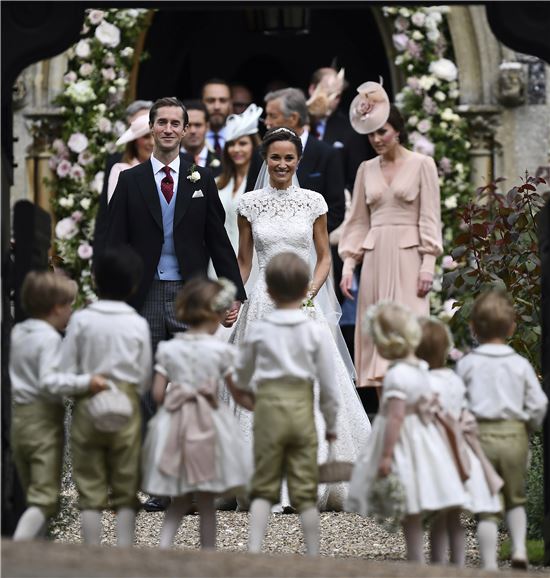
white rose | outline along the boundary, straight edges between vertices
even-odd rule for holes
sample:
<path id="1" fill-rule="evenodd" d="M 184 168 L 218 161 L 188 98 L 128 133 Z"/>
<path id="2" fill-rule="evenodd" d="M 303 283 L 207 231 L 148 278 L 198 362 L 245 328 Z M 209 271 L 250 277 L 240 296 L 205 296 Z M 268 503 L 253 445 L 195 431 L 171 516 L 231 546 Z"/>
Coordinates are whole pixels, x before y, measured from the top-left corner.
<path id="1" fill-rule="evenodd" d="M 94 69 L 93 65 L 89 63 L 86 63 L 82 64 L 79 70 L 79 72 L 81 76 L 89 76 L 93 73 Z"/>
<path id="2" fill-rule="evenodd" d="M 448 123 L 444 121 L 442 122 L 441 122 L 439 126 L 441 126 L 439 127 L 445 130 L 448 128 Z"/>
<path id="3" fill-rule="evenodd" d="M 112 128 L 112 124 L 110 120 L 109 119 L 105 117 L 101 117 L 98 121 L 98 130 L 103 133 L 107 133 L 111 132 Z"/>
<path id="4" fill-rule="evenodd" d="M 70 197 L 64 197 L 59 200 L 59 205 L 64 208 L 71 208 L 74 204 L 74 200 L 72 196 L 68 196 Z"/>
<path id="5" fill-rule="evenodd" d="M 114 69 L 112 68 L 102 68 L 101 73 L 104 80 L 108 81 L 112 81 L 116 78 L 116 74 Z"/>
<path id="6" fill-rule="evenodd" d="M 418 41 L 422 40 L 424 37 L 424 36 L 419 30 L 415 30 L 412 34 L 412 36 L 413 40 Z"/>
<path id="7" fill-rule="evenodd" d="M 90 184 L 90 189 L 98 194 L 101 194 L 103 187 L 104 178 L 105 174 L 104 171 L 99 171 L 94 177 L 94 178 Z"/>
<path id="8" fill-rule="evenodd" d="M 398 34 L 394 34 L 392 37 L 393 43 L 395 47 L 399 52 L 403 52 L 407 48 L 408 42 L 408 38 L 406 34 L 402 33 Z"/>
<path id="9" fill-rule="evenodd" d="M 416 26 L 421 27 L 424 25 L 426 17 L 424 13 L 419 11 L 414 13 L 411 18 L 412 23 Z"/>
<path id="10" fill-rule="evenodd" d="M 458 72 L 456 65 L 452 61 L 443 58 L 436 61 L 431 62 L 429 68 L 429 72 L 442 80 L 449 82 L 456 80 Z"/>
<path id="11" fill-rule="evenodd" d="M 452 121 L 454 116 L 453 110 L 449 108 L 445 108 L 441 114 L 441 116 L 442 120 L 447 121 Z"/>
<path id="12" fill-rule="evenodd" d="M 91 53 L 90 43 L 86 40 L 80 40 L 77 44 L 75 48 L 75 54 L 80 58 L 85 59 L 89 57 Z"/>
<path id="13" fill-rule="evenodd" d="M 458 98 L 459 94 L 459 91 L 456 89 L 452 89 L 451 91 L 450 89 L 449 96 L 450 98 L 454 99 Z"/>
<path id="14" fill-rule="evenodd" d="M 125 47 L 121 52 L 121 56 L 125 58 L 132 58 L 134 54 L 134 49 L 131 47 Z"/>
<path id="15" fill-rule="evenodd" d="M 453 209 L 457 207 L 457 196 L 455 195 L 451 195 L 444 200 L 444 204 L 447 209 Z"/>
<path id="16" fill-rule="evenodd" d="M 405 18 L 407 18 L 411 16 L 411 11 L 407 8 L 400 8 L 399 10 L 399 14 Z"/>
<path id="17" fill-rule="evenodd" d="M 97 98 L 89 80 L 83 80 L 69 85 L 65 92 L 65 94 L 71 98 L 74 102 L 81 103 L 85 103 Z"/>
<path id="18" fill-rule="evenodd" d="M 59 221 L 55 227 L 55 231 L 57 238 L 62 239 L 70 239 L 74 237 L 77 233 L 78 229 L 75 222 L 70 216 Z"/>
<path id="19" fill-rule="evenodd" d="M 103 20 L 104 16 L 104 12 L 100 10 L 90 10 L 88 14 L 88 18 L 91 24 L 95 26 L 96 25 L 97 25 Z"/>
<path id="20" fill-rule="evenodd" d="M 108 89 L 109 94 L 116 94 L 117 90 L 115 86 L 110 86 Z"/>
<path id="21" fill-rule="evenodd" d="M 67 84 L 71 84 L 75 82 L 77 78 L 77 76 L 75 72 L 73 71 L 69 71 L 68 73 L 64 75 L 64 82 Z"/>
<path id="22" fill-rule="evenodd" d="M 126 78 L 121 77 L 114 80 L 114 84 L 117 86 L 121 87 L 125 87 L 126 86 L 128 81 L 127 80 Z"/>
<path id="23" fill-rule="evenodd" d="M 439 39 L 441 35 L 438 29 L 431 29 L 429 30 L 428 30 L 426 35 L 429 41 L 433 42 L 437 42 Z"/>
<path id="24" fill-rule="evenodd" d="M 408 122 L 409 125 L 413 127 L 418 123 L 418 118 L 416 115 L 412 115 L 414 116 L 409 117 Z"/>
<path id="25" fill-rule="evenodd" d="M 434 98 L 439 101 L 442 102 L 446 99 L 446 95 L 442 91 L 438 91 L 434 94 Z"/>
<path id="26" fill-rule="evenodd" d="M 419 86 L 425 91 L 429 91 L 435 83 L 435 79 L 431 76 L 426 75 L 422 75 L 419 80 Z"/>
<path id="27" fill-rule="evenodd" d="M 456 171 L 460 174 L 464 173 L 464 167 L 462 163 L 457 163 L 455 166 Z"/>
<path id="28" fill-rule="evenodd" d="M 88 146 L 88 140 L 86 136 L 82 133 L 73 133 L 69 139 L 67 144 L 68 144 L 69 149 L 78 154 L 85 150 Z"/>
<path id="29" fill-rule="evenodd" d="M 417 123 L 417 130 L 421 133 L 425 133 L 429 131 L 431 129 L 432 125 L 431 121 L 427 119 L 423 119 Z"/>
<path id="30" fill-rule="evenodd" d="M 105 65 L 109 66 L 113 66 L 116 64 L 116 60 L 114 55 L 110 52 L 108 53 L 107 53 L 103 61 Z"/>
<path id="31" fill-rule="evenodd" d="M 91 204 L 91 199 L 87 198 L 85 198 L 80 201 L 80 205 L 84 210 L 88 210 L 90 208 Z"/>
<path id="32" fill-rule="evenodd" d="M 87 260 L 91 258 L 93 254 L 93 250 L 92 246 L 90 246 L 88 242 L 84 242 L 78 247 L 77 252 L 78 256 L 83 260 Z"/>
<path id="33" fill-rule="evenodd" d="M 120 29 L 104 20 L 100 24 L 95 31 L 95 36 L 103 45 L 111 47 L 115 47 L 119 45 L 121 36 Z"/>

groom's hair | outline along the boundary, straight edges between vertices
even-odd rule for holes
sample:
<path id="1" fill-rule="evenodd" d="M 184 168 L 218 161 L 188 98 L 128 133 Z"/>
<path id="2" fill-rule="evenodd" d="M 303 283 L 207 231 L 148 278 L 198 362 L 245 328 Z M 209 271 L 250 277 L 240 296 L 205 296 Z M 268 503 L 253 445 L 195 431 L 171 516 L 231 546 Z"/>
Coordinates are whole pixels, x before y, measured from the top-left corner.
<path id="1" fill-rule="evenodd" d="M 182 109 L 183 119 L 183 123 L 185 127 L 189 124 L 189 120 L 187 111 L 184 105 L 178 98 L 174 97 L 164 97 L 155 101 L 149 112 L 149 119 L 151 127 L 154 124 L 157 114 L 158 109 L 162 107 L 178 107 Z"/>
<path id="2" fill-rule="evenodd" d="M 289 303 L 305 297 L 309 284 L 310 273 L 308 264 L 296 254 L 291 252 L 284 252 L 277 255 L 270 260 L 266 268 L 265 276 L 268 292 L 275 301 L 281 303 Z"/>

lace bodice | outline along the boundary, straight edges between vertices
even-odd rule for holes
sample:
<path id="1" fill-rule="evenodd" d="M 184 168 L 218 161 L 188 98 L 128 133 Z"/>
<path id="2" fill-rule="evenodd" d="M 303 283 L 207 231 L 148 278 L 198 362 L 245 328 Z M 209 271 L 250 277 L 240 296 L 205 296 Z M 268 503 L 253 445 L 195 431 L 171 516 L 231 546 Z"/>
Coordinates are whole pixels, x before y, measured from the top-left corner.
<path id="1" fill-rule="evenodd" d="M 251 224 L 255 249 L 257 254 L 260 269 L 264 268 L 273 256 L 284 251 L 294 251 L 308 263 L 310 259 L 313 238 L 312 229 L 314 221 L 329 210 L 323 196 L 313 191 L 292 186 L 287 189 L 281 190 L 268 187 L 244 194 L 239 201 L 237 212 L 246 218 Z"/>

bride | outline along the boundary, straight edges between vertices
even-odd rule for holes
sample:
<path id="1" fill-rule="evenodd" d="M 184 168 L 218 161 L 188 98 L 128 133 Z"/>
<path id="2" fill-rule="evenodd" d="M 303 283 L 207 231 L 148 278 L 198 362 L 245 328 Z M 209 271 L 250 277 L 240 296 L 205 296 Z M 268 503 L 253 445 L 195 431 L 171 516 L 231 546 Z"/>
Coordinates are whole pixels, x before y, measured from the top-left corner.
<path id="1" fill-rule="evenodd" d="M 309 296 L 314 304 L 305 310 L 320 323 L 326 325 L 332 316 L 324 314 L 319 305 L 323 293 L 328 293 L 325 284 L 330 271 L 331 263 L 327 226 L 327 204 L 321 194 L 294 186 L 293 180 L 302 152 L 302 141 L 291 129 L 275 128 L 266 133 L 261 146 L 261 153 L 266 163 L 269 183 L 266 187 L 246 193 L 241 197 L 237 210 L 238 215 L 239 243 L 238 261 L 243 282 L 249 281 L 255 250 L 258 261 L 257 277 L 235 325 L 230 341 L 237 344 L 245 340 L 250 323 L 265 316 L 274 308 L 266 289 L 264 270 L 271 257 L 283 251 L 294 251 L 307 262 L 315 260 Z M 333 447 L 334 459 L 354 461 L 366 442 L 371 427 L 355 389 L 351 374 L 353 367 L 345 346 L 339 348 L 333 338 L 335 374 L 340 394 L 340 409 L 337 421 L 337 439 Z M 339 484 L 320 488 L 319 503 L 322 509 L 341 510 L 347 491 L 346 485 Z M 319 442 L 319 462 L 327 461 L 328 445 L 325 440 L 324 421 L 317 406 L 315 416 Z M 235 407 L 235 412 L 245 436 L 252 446 L 252 414 L 241 407 Z M 343 344 L 336 318 L 332 318 L 331 332 Z M 288 496 L 282 495 L 282 507 L 288 506 Z M 347 356 L 349 364 L 344 363 L 343 355 Z"/>

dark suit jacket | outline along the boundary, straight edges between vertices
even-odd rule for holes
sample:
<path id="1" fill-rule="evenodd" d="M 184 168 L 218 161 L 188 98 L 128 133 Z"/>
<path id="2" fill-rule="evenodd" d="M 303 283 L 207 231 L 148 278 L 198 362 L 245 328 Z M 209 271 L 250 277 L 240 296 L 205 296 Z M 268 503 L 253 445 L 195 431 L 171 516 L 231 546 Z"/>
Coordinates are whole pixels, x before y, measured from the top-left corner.
<path id="1" fill-rule="evenodd" d="M 243 301 L 246 297 L 236 258 L 224 226 L 225 215 L 212 174 L 206 168 L 197 167 L 201 179 L 193 183 L 187 178 L 191 164 L 180 156 L 180 169 L 174 219 L 174 245 L 183 281 L 197 275 L 206 275 L 209 259 L 211 258 L 218 276 L 227 278 L 234 282 L 238 290 L 237 298 Z M 154 278 L 163 245 L 163 228 L 160 202 L 150 160 L 121 173 L 108 209 L 109 223 L 106 242 L 108 246 L 127 244 L 134 248 L 142 258 L 144 265 L 144 275 L 138 291 L 128 302 L 137 309 L 141 308 Z M 193 198 L 194 191 L 202 191 L 203 197 Z"/>
<path id="2" fill-rule="evenodd" d="M 222 170 L 221 161 L 215 153 L 209 149 L 208 150 L 205 168 L 208 168 L 212 173 L 215 179 L 221 174 Z M 182 152 L 183 158 L 189 162 L 194 164 L 194 157 L 190 153 L 186 152 Z M 217 159 L 218 163 L 215 162 Z"/>

